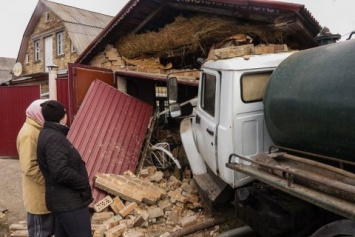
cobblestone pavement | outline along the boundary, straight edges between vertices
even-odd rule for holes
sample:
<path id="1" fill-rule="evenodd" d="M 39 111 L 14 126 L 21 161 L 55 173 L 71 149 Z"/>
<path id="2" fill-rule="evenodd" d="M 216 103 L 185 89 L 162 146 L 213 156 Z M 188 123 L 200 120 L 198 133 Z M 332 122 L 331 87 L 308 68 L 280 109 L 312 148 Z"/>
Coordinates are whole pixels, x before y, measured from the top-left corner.
<path id="1" fill-rule="evenodd" d="M 26 212 L 24 208 L 22 197 L 21 177 L 21 173 L 18 159 L 0 157 L 0 212 L 6 213 L 7 219 L 9 224 L 16 223 L 26 219 Z"/>

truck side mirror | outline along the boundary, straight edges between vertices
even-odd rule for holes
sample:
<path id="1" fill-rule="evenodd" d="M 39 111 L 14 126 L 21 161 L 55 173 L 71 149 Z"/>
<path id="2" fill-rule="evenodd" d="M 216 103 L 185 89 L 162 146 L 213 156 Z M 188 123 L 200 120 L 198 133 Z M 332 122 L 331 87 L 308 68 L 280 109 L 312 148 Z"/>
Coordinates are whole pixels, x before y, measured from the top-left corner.
<path id="1" fill-rule="evenodd" d="M 167 83 L 168 92 L 168 96 L 169 106 L 172 103 L 176 103 L 178 98 L 178 87 L 177 78 L 175 77 L 169 77 Z"/>
<path id="2" fill-rule="evenodd" d="M 169 77 L 167 81 L 167 89 L 168 100 L 170 115 L 172 117 L 177 117 L 181 116 L 181 110 L 180 106 L 177 101 L 178 99 L 178 87 L 177 78 L 175 77 Z"/>

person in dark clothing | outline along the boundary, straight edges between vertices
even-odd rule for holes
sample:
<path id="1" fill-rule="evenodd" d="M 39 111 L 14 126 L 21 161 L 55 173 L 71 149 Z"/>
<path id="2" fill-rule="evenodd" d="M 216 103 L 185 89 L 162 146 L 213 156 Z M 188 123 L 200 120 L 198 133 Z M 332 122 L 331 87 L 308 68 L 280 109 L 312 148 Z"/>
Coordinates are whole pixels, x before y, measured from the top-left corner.
<path id="1" fill-rule="evenodd" d="M 47 208 L 53 213 L 55 220 L 55 237 L 92 237 L 91 230 L 90 216 L 88 206 L 93 200 L 87 172 L 85 164 L 77 150 L 66 137 L 69 129 L 66 125 L 67 117 L 65 107 L 59 102 L 52 99 L 41 104 L 42 112 L 45 122 L 42 130 L 39 135 L 37 146 L 37 157 L 40 169 L 42 171 L 45 181 L 45 196 Z"/>

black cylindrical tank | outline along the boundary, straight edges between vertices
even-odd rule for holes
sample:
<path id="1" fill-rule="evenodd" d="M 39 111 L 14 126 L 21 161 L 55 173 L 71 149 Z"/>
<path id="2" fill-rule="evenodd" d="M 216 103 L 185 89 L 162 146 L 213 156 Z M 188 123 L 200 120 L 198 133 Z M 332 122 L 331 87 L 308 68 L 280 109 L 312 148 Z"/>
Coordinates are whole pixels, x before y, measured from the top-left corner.
<path id="1" fill-rule="evenodd" d="M 300 150 L 331 156 L 343 159 L 355 161 L 355 40 L 350 40 L 297 52 L 282 62 L 272 75 L 266 90 L 264 100 L 264 110 L 267 127 L 274 143 L 278 145 Z"/>

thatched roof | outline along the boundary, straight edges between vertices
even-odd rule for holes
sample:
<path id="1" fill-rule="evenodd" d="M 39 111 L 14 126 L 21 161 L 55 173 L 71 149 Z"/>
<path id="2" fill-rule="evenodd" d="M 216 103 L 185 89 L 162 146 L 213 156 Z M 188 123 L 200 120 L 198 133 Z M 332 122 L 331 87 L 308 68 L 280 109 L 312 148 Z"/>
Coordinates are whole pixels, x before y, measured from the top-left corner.
<path id="1" fill-rule="evenodd" d="M 140 34 L 130 34 L 124 37 L 116 43 L 116 47 L 121 56 L 132 59 L 143 57 L 182 57 L 193 54 L 203 57 L 207 56 L 209 49 L 214 45 L 236 34 L 245 34 L 250 35 L 253 39 L 255 44 L 267 43 L 283 44 L 287 37 L 283 32 L 272 26 L 267 26 L 259 24 L 255 24 L 238 22 L 233 18 L 213 16 L 203 15 L 197 15 L 190 18 L 186 18 L 181 16 L 177 17 L 173 23 L 167 25 L 158 31 L 149 32 Z"/>

